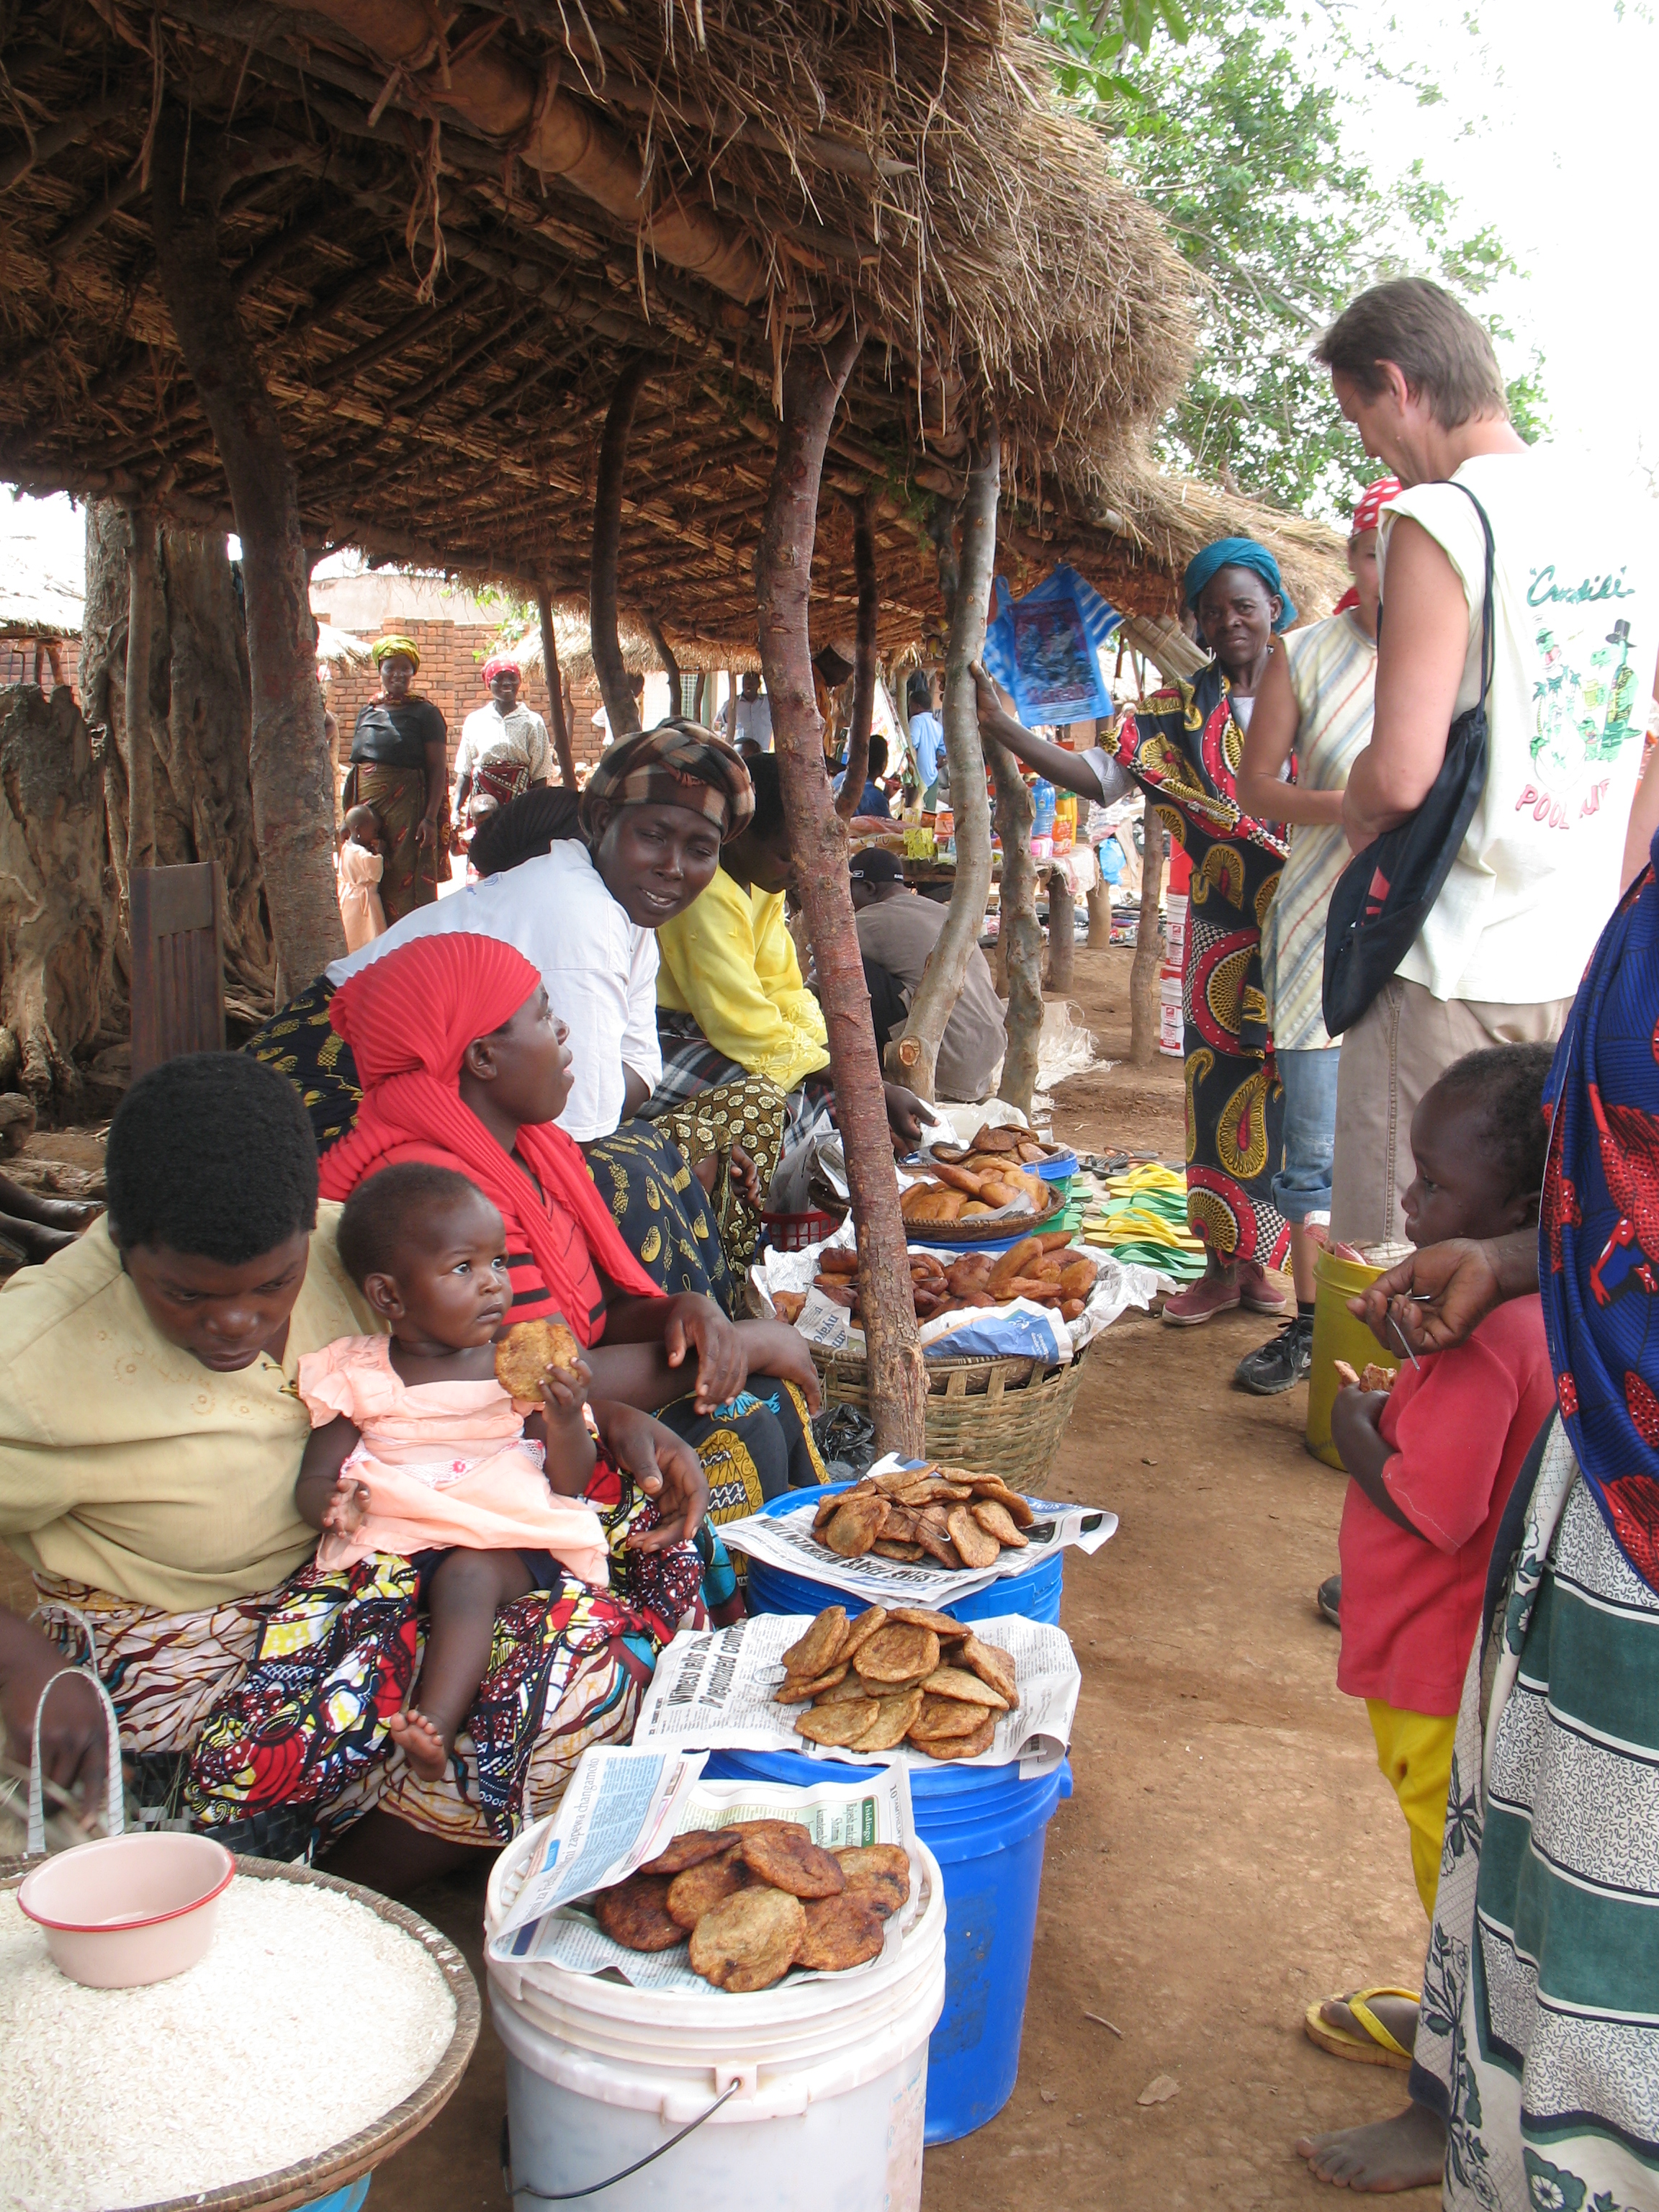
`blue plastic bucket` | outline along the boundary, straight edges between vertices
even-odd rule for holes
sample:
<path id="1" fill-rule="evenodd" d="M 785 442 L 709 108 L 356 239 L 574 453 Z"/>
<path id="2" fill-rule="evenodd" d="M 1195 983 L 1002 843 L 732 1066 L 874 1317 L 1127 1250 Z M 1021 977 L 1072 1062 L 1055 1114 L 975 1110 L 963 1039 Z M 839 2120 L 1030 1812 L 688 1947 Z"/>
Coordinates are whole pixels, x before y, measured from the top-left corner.
<path id="1" fill-rule="evenodd" d="M 1070 1763 L 1064 1763 L 1042 1780 L 1021 1782 L 1016 1767 L 912 1766 L 910 1776 L 915 1828 L 941 1865 L 946 1906 L 946 1976 L 945 2008 L 929 2041 L 925 2140 L 929 2146 L 958 2140 L 988 2124 L 1007 2101 L 1015 2087 L 1048 1825 L 1060 1798 L 1072 1795 Z M 794 1753 L 725 1752 L 711 1754 L 703 1771 L 709 1778 L 756 1778 L 803 1786 L 823 1780 L 825 1764 Z M 860 1775 L 879 1775 L 881 1768 L 848 1768 L 837 1760 L 836 1768 Z"/>
<path id="2" fill-rule="evenodd" d="M 964 1621 L 1013 1614 L 1056 1626 L 1060 1621 L 1064 1571 L 1064 1551 L 1057 1549 L 1052 1557 L 1019 1577 L 1000 1579 L 986 1589 L 939 1609 Z M 842 1604 L 851 1617 L 866 1609 L 867 1601 L 825 1583 L 820 1583 L 751 1556 L 748 1565 L 747 1601 L 751 1613 L 815 1615 L 830 1605 Z M 787 1491 L 762 1506 L 761 1512 L 772 1516 L 786 1515 L 805 1504 L 815 1508 L 821 1498 L 843 1484 Z"/>
<path id="3" fill-rule="evenodd" d="M 359 2212 L 368 2194 L 372 2176 L 365 2176 L 321 2199 L 313 2200 L 302 2209 L 302 2212 Z"/>

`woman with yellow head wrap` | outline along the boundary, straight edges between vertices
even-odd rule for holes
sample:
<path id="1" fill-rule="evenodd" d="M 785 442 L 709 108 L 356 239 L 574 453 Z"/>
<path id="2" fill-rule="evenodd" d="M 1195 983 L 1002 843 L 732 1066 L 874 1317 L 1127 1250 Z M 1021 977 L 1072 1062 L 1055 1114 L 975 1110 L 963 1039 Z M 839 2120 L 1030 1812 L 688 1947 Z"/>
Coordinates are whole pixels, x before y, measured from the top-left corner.
<path id="1" fill-rule="evenodd" d="M 380 691 L 358 714 L 343 796 L 344 806 L 369 805 L 380 823 L 384 858 L 380 891 L 388 926 L 435 899 L 448 851 L 447 724 L 435 703 L 410 691 L 420 659 L 418 647 L 408 635 L 391 635 L 376 641 L 371 650 L 380 679 Z"/>

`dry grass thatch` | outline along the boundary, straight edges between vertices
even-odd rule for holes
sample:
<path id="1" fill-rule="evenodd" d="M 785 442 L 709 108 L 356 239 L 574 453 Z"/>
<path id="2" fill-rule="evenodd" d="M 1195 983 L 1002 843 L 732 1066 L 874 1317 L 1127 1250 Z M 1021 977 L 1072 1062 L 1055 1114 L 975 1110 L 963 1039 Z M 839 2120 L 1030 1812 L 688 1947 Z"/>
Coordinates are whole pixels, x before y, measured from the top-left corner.
<path id="1" fill-rule="evenodd" d="M 621 592 L 690 665 L 725 664 L 754 637 L 753 556 L 771 467 L 779 378 L 787 351 L 852 314 L 868 334 L 831 440 L 817 586 L 826 636 L 852 628 L 849 498 L 876 499 L 884 644 L 905 643 L 939 620 L 927 505 L 959 489 L 975 422 L 994 409 L 1004 432 L 1006 543 L 1017 582 L 1067 556 L 1120 604 L 1163 611 L 1171 574 L 1207 537 L 1243 528 L 1269 538 L 1310 611 L 1328 605 L 1336 580 L 1329 534 L 1157 475 L 1146 441 L 1188 370 L 1192 332 L 1189 276 L 1152 216 L 1115 177 L 1100 139 L 1057 109 L 1023 0 L 517 0 L 509 8 L 386 0 L 43 0 L 8 17 L 0 57 L 12 94 L 0 149 L 0 472 L 35 487 L 151 494 L 185 520 L 219 518 L 225 497 L 214 446 L 156 288 L 146 200 L 148 137 L 163 98 L 189 107 L 194 160 L 225 162 L 221 246 L 282 419 L 309 539 L 567 593 L 585 589 L 598 433 L 621 364 L 641 350 L 657 360 L 638 408 L 625 493 Z"/>
<path id="2" fill-rule="evenodd" d="M 52 572 L 46 549 L 33 539 L 19 537 L 0 544 L 0 637 L 53 641 L 79 636 L 82 625 L 84 588 L 82 577 Z"/>

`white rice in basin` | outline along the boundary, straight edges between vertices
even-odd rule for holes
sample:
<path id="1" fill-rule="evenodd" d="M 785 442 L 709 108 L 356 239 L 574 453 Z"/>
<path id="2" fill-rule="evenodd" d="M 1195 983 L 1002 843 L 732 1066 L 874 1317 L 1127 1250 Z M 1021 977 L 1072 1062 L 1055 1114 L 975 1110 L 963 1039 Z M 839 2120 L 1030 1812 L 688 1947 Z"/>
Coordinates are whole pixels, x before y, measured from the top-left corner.
<path id="1" fill-rule="evenodd" d="M 113 2212 L 253 2179 L 331 2149 L 401 2102 L 429 2075 L 452 2039 L 457 2009 L 442 1971 L 421 1942 L 338 1891 L 238 1874 L 221 1901 L 214 1942 L 205 1958 L 186 1973 L 150 1987 L 102 1991 L 70 1982 L 52 1964 L 42 1933 L 20 1911 L 15 1891 L 0 1892 L 0 2206 L 6 2212 Z"/>

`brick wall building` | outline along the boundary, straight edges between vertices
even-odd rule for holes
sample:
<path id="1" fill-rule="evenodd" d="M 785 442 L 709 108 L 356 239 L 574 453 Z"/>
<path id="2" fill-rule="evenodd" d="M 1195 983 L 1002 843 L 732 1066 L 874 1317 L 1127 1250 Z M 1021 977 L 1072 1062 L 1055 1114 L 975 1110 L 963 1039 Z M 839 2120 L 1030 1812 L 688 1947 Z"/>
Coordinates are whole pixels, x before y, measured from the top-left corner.
<path id="1" fill-rule="evenodd" d="M 0 638 L 0 689 L 34 681 L 36 646 L 33 639 Z M 80 640 L 75 637 L 66 637 L 55 641 L 63 678 L 80 700 L 79 668 Z M 50 690 L 53 681 L 49 663 L 45 663 L 42 671 L 44 688 Z"/>

